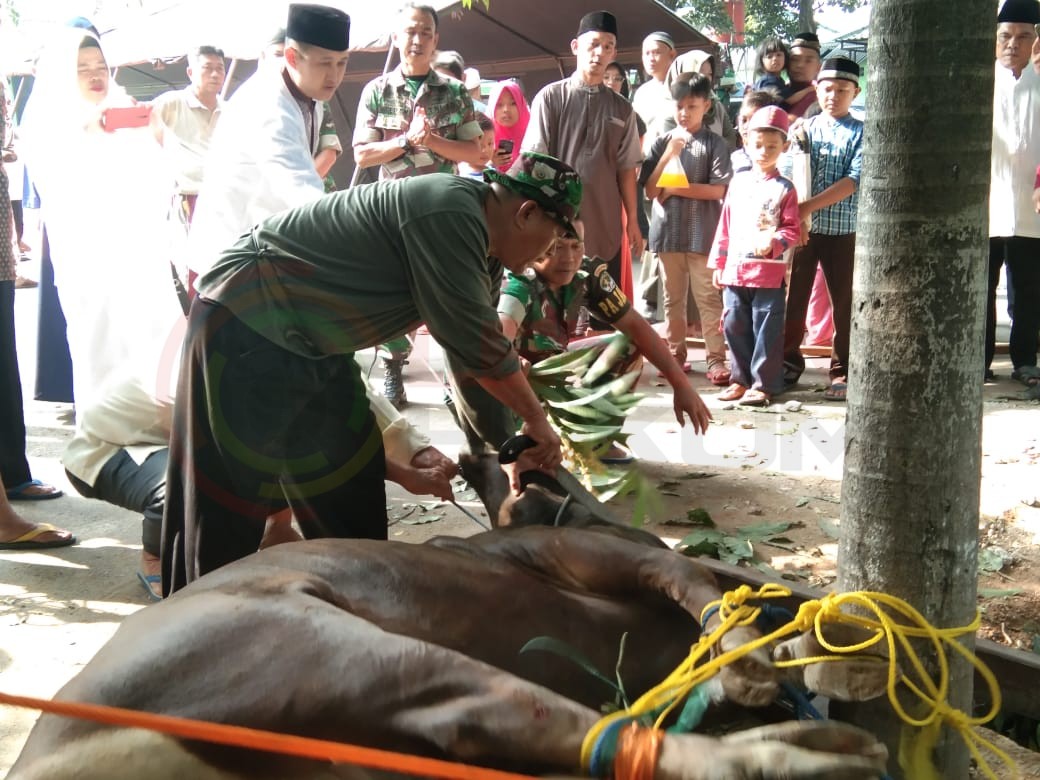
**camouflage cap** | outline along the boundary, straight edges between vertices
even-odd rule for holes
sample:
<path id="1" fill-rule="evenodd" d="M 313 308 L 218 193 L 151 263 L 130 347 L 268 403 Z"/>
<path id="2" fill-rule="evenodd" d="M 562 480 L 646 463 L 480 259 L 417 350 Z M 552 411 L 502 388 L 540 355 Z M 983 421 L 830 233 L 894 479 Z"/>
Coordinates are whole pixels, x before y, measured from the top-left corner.
<path id="1" fill-rule="evenodd" d="M 566 230 L 569 237 L 577 237 L 573 222 L 578 217 L 582 194 L 582 184 L 578 173 L 566 163 L 547 155 L 524 150 L 505 174 L 488 168 L 484 173 L 485 181 L 498 183 L 515 193 L 536 203 Z"/>

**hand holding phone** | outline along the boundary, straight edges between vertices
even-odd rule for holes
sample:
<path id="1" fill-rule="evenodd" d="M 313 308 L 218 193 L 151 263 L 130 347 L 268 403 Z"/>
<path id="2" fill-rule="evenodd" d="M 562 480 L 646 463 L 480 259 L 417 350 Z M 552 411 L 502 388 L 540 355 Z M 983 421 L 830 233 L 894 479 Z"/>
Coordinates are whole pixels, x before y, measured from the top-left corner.
<path id="1" fill-rule="evenodd" d="M 111 107 L 102 112 L 102 127 L 107 132 L 112 132 L 119 129 L 146 127 L 149 123 L 152 110 L 150 105 L 140 104 L 127 107 Z"/>
<path id="2" fill-rule="evenodd" d="M 501 139 L 498 144 L 497 149 L 499 153 L 507 154 L 511 155 L 514 148 L 514 141 L 509 139 Z"/>

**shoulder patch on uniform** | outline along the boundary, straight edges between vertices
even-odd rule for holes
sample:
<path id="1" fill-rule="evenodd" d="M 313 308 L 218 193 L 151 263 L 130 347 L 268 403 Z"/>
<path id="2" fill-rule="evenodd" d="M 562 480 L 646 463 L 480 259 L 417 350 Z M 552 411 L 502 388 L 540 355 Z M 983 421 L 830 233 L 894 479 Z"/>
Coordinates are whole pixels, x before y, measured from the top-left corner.
<path id="1" fill-rule="evenodd" d="M 598 274 L 600 288 L 605 293 L 611 293 L 616 288 L 616 284 L 613 278 L 607 273 Z"/>

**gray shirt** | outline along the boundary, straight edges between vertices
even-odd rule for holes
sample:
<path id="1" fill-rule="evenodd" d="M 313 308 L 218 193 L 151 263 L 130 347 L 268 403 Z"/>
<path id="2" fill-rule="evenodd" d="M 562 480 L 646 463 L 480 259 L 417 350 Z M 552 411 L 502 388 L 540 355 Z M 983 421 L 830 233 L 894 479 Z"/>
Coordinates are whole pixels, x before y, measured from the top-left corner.
<path id="1" fill-rule="evenodd" d="M 549 154 L 573 166 L 583 181 L 583 197 L 580 215 L 584 222 L 586 255 L 610 260 L 620 252 L 622 236 L 621 218 L 622 204 L 617 178 L 619 172 L 637 168 L 642 158 L 634 111 L 628 101 L 604 85 L 590 86 L 583 83 L 577 73 L 570 78 L 547 85 L 534 97 L 530 120 L 522 145 L 523 149 Z"/>

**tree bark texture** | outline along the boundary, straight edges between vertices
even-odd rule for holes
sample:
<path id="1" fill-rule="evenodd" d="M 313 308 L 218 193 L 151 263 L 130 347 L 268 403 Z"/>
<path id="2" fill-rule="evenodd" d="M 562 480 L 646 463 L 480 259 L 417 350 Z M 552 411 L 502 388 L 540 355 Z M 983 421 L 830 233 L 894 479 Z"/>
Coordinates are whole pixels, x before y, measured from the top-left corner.
<path id="1" fill-rule="evenodd" d="M 799 0 L 799 23 L 798 30 L 801 32 L 816 32 L 816 26 L 814 16 L 814 0 Z"/>
<path id="2" fill-rule="evenodd" d="M 869 84 L 855 264 L 838 585 L 842 591 L 879 590 L 904 598 L 936 626 L 951 627 L 971 623 L 976 609 L 978 515 L 980 478 L 984 311 L 995 22 L 993 4 L 967 0 L 873 0 L 869 42 Z M 896 764 L 902 725 L 884 698 L 871 704 L 840 709 L 840 716 L 871 729 L 889 745 L 893 777 L 911 776 Z M 967 778 L 968 756 L 958 737 L 945 728 L 933 756 L 937 778 Z M 968 665 L 958 660 L 952 666 L 951 704 L 970 713 L 972 677 Z"/>

